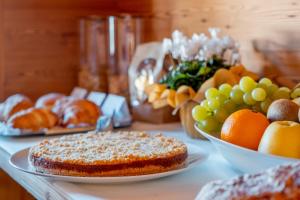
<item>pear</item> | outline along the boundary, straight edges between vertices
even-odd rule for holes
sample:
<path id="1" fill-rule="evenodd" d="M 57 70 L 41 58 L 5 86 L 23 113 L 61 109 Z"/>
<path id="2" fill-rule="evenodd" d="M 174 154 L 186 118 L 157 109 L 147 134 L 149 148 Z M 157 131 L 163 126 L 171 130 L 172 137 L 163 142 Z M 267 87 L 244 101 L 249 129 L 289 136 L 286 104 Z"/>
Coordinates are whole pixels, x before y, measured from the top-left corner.
<path id="1" fill-rule="evenodd" d="M 298 122 L 298 118 L 299 106 L 294 102 L 290 100 L 286 99 L 280 99 L 275 101 L 269 106 L 267 114 L 267 118 L 271 121 L 291 121 Z"/>

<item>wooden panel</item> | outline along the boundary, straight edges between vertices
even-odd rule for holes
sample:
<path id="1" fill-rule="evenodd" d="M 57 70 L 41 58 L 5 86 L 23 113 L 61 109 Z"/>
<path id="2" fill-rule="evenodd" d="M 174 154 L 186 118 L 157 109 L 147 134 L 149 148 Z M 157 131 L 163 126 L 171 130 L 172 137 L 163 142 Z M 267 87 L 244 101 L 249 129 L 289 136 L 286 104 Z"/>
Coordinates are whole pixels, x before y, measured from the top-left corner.
<path id="1" fill-rule="evenodd" d="M 146 0 L 142 1 L 136 0 L 128 0 L 124 1 L 118 0 L 88 0 L 84 1 L 78 0 L 56 0 L 50 1 L 28 0 L 0 0 L 3 5 L 0 16 L 0 100 L 9 95 L 16 92 L 23 92 L 35 98 L 44 93 L 52 91 L 69 92 L 77 82 L 78 54 L 78 37 L 77 20 L 82 16 L 93 14 L 104 14 L 129 13 L 145 16 L 145 41 L 162 39 L 169 36 L 173 30 L 179 29 L 189 34 L 196 32 L 206 32 L 209 27 L 221 27 L 223 31 L 240 41 L 243 60 L 247 67 L 261 73 L 264 65 L 277 66 L 279 72 L 288 75 L 300 74 L 300 28 L 300 3 L 295 0 L 243 0 L 184 0 Z M 253 41 L 260 41 L 256 48 L 256 52 L 253 47 Z M 271 67 L 269 71 L 275 71 Z"/>
<path id="2" fill-rule="evenodd" d="M 0 51 L 0 56 L 2 56 L 0 67 L 0 101 L 10 95 L 18 92 L 26 94 L 33 98 L 52 91 L 67 93 L 77 84 L 77 72 L 79 60 L 78 52 L 78 19 L 83 16 L 95 14 L 106 15 L 127 12 L 128 9 L 131 13 L 138 13 L 139 7 L 128 8 L 124 7 L 122 1 L 112 0 L 113 1 L 101 0 L 88 0 L 84 1 L 78 0 L 56 0 L 50 1 L 28 0 L 0 0 L 3 5 L 0 20 L 0 40 L 1 44 Z M 147 0 L 142 3 L 147 10 L 152 8 L 147 5 L 151 4 L 151 0 Z M 153 39 L 150 36 L 148 40 Z M 138 5 L 136 1 L 132 1 Z M 4 51 L 1 53 L 2 47 Z M 151 31 L 147 28 L 149 33 Z"/>
<path id="3" fill-rule="evenodd" d="M 115 12 L 114 1 L 95 0 L 81 1 L 77 0 L 73 1 L 68 0 L 52 1 L 26 0 L 2 0 L 0 18 L 0 40 L 1 44 L 0 51 L 2 58 L 0 67 L 0 99 L 1 99 L 17 92 L 25 93 L 31 97 L 36 98 L 41 95 L 53 91 L 68 93 L 77 84 L 78 54 L 78 19 L 83 16 L 94 14 L 106 14 Z"/>
<path id="4" fill-rule="evenodd" d="M 209 27 L 220 27 L 226 34 L 230 34 L 239 41 L 240 41 L 243 61 L 247 67 L 255 71 L 260 72 L 265 61 L 253 48 L 253 40 L 259 40 L 267 44 L 265 41 L 267 40 L 272 43 L 276 43 L 280 47 L 281 52 L 273 46 L 261 46 L 260 50 L 264 53 L 269 51 L 268 58 L 273 65 L 283 65 L 290 69 L 280 71 L 289 75 L 297 73 L 300 76 L 300 29 L 298 28 L 300 24 L 300 3 L 295 0 L 268 0 L 264 1 L 258 0 L 247 0 L 243 1 L 237 0 L 188 0 L 184 1 L 176 0 L 169 0 L 165 1 L 153 0 L 153 10 L 155 18 L 160 18 L 171 24 L 171 29 L 167 26 L 161 26 L 159 37 L 166 35 L 175 29 L 179 29 L 188 34 L 195 32 L 206 32 Z M 272 63 L 276 59 L 277 63 Z"/>
<path id="5" fill-rule="evenodd" d="M 4 31 L 3 28 L 3 13 L 4 9 L 3 5 L 3 1 L 0 1 L 0 101 L 4 94 L 4 72 L 5 74 L 4 67 L 4 53 L 3 36 Z"/>
<path id="6" fill-rule="evenodd" d="M 55 10 L 59 9 L 72 10 L 78 10 L 93 9 L 97 11 L 101 10 L 101 12 L 110 12 L 116 9 L 116 6 L 118 2 L 118 0 L 55 0 L 49 1 L 29 0 L 5 0 L 5 7 L 9 9 L 29 9 L 33 8 L 38 9 L 51 9 Z"/>
<path id="7" fill-rule="evenodd" d="M 18 92 L 28 93 L 30 96 L 36 97 L 41 94 L 51 91 L 65 92 L 69 92 L 76 83 L 76 72 L 78 60 L 77 47 L 77 32 L 76 17 L 84 13 L 75 12 L 75 16 L 71 11 L 67 12 L 63 10 L 59 11 L 54 10 L 41 10 L 27 9 L 25 10 L 6 10 L 4 16 L 10 23 L 5 23 L 5 32 L 4 36 L 5 40 L 4 44 L 5 48 L 5 65 L 6 69 L 5 74 L 5 94 L 9 95 Z M 40 84 L 35 85 L 37 82 Z"/>
<path id="8" fill-rule="evenodd" d="M 256 72 L 263 73 L 266 68 L 262 66 L 268 65 L 276 68 L 271 68 L 271 71 L 276 70 L 282 74 L 291 75 L 300 74 L 300 29 L 298 28 L 300 24 L 300 3 L 295 0 L 268 0 L 264 1 L 258 0 L 247 0 L 243 1 L 237 0 L 187 0 L 183 1 L 179 0 L 167 0 L 163 1 L 157 0 L 152 0 L 151 6 L 151 10 L 146 10 L 150 3 L 142 5 L 139 5 L 146 16 L 150 16 L 152 22 L 151 33 L 152 40 L 160 40 L 164 37 L 169 37 L 173 30 L 178 29 L 188 34 L 195 32 L 207 32 L 209 27 L 218 27 L 222 29 L 224 33 L 229 34 L 240 42 L 243 61 L 247 67 Z M 124 2 L 122 7 L 129 7 L 133 8 L 136 2 L 132 0 Z M 259 41 L 259 48 L 254 49 L 253 41 Z"/>

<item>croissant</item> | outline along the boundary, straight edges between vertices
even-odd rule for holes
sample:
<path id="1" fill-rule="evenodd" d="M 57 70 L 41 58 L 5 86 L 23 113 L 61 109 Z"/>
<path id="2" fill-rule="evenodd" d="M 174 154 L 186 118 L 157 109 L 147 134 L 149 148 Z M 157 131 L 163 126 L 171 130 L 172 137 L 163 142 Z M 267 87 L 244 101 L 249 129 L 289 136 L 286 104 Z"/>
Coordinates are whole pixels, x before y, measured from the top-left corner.
<path id="1" fill-rule="evenodd" d="M 65 97 L 65 95 L 60 93 L 50 93 L 42 96 L 36 101 L 35 106 L 37 108 L 47 108 L 52 109 L 52 108 L 55 104 L 56 101 Z"/>
<path id="2" fill-rule="evenodd" d="M 77 99 L 78 98 L 67 96 L 57 100 L 52 108 L 52 110 L 59 118 L 63 118 L 64 112 L 64 111 L 69 104 Z"/>
<path id="3" fill-rule="evenodd" d="M 57 108 L 55 105 L 53 109 L 54 111 L 59 113 L 57 114 L 62 116 L 62 122 L 61 120 L 62 125 L 68 127 L 92 125 L 95 125 L 101 113 L 101 112 L 97 105 L 92 102 L 88 100 L 82 99 L 68 99 L 70 100 L 60 101 L 62 102 L 57 102 Z"/>
<path id="4" fill-rule="evenodd" d="M 7 98 L 3 104 L 1 106 L 0 120 L 3 121 L 7 121 L 11 116 L 20 111 L 25 110 L 34 106 L 31 100 L 27 97 L 21 94 L 16 94 Z"/>
<path id="5" fill-rule="evenodd" d="M 58 118 L 55 113 L 54 113 L 48 109 L 44 108 L 29 108 L 31 109 L 24 110 L 19 112 L 15 114 L 7 121 L 7 125 L 11 127 L 20 129 L 25 130 L 39 131 L 40 130 L 46 128 L 51 128 L 55 126 L 58 122 Z"/>

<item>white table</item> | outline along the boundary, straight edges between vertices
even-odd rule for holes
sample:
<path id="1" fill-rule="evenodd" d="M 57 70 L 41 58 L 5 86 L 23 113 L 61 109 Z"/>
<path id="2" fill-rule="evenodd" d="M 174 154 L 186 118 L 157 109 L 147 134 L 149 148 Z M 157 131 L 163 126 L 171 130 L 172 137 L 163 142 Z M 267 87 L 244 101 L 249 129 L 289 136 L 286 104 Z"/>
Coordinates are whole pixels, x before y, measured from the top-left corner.
<path id="1" fill-rule="evenodd" d="M 140 123 L 134 123 L 131 130 L 147 130 L 155 132 L 159 132 L 176 137 L 184 141 L 199 145 L 211 153 L 210 157 L 202 164 L 187 172 L 177 175 L 160 179 L 149 181 L 126 184 L 112 184 L 108 185 L 94 184 L 83 184 L 52 181 L 45 178 L 24 173 L 17 170 L 10 166 L 8 162 L 10 155 L 20 150 L 31 146 L 45 138 L 41 136 L 37 137 L 9 138 L 11 137 L 0 137 L 0 167 L 4 170 L 14 179 L 38 199 L 77 199 L 75 200 L 111 199 L 115 200 L 120 199 L 146 199 L 166 199 L 170 200 L 181 199 L 194 199 L 203 185 L 212 180 L 229 178 L 240 174 L 232 168 L 216 151 L 208 141 L 194 140 L 189 138 L 182 130 L 179 124 L 156 125 L 152 125 Z"/>

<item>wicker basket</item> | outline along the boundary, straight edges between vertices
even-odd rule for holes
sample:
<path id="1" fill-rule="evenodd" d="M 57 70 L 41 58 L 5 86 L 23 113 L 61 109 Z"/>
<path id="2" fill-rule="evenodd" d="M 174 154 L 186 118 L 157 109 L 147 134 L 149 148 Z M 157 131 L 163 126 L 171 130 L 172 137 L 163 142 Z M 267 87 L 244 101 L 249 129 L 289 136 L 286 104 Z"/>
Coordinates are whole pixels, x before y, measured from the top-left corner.
<path id="1" fill-rule="evenodd" d="M 187 135 L 193 138 L 206 140 L 206 138 L 205 138 L 196 131 L 194 127 L 195 121 L 192 116 L 192 110 L 194 106 L 198 104 L 198 103 L 192 100 L 189 100 L 181 107 L 179 112 L 181 123 L 185 132 L 187 133 Z"/>

